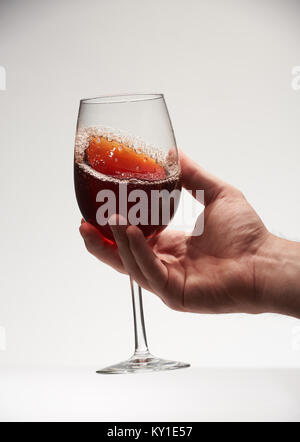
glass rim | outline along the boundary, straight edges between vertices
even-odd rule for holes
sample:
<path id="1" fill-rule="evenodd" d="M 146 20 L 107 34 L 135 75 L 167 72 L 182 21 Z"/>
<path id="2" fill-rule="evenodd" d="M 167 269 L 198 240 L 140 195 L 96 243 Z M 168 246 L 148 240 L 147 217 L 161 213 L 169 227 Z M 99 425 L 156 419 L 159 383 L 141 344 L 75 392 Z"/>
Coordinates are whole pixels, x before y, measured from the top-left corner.
<path id="1" fill-rule="evenodd" d="M 109 95 L 101 96 L 90 98 L 84 98 L 80 100 L 80 104 L 107 104 L 122 103 L 126 103 L 144 101 L 155 100 L 164 98 L 164 94 L 160 93 L 145 94 L 139 93 L 141 94 L 127 94 Z"/>

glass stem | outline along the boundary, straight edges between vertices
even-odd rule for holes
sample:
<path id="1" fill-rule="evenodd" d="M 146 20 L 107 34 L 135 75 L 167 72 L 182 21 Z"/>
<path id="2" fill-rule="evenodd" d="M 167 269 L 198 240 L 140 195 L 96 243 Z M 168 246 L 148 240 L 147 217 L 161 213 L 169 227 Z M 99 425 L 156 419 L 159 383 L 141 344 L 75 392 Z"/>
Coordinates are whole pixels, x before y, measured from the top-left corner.
<path id="1" fill-rule="evenodd" d="M 142 290 L 140 286 L 130 277 L 130 281 L 132 296 L 134 323 L 135 345 L 135 350 L 134 354 L 136 355 L 149 354 L 145 326 L 143 309 L 142 294 Z"/>

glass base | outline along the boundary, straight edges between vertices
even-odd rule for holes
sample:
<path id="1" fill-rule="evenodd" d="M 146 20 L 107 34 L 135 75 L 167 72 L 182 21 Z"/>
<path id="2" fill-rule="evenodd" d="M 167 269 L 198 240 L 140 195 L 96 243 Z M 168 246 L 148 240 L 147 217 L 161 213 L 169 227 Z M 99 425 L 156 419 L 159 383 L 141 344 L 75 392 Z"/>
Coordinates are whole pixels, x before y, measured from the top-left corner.
<path id="1" fill-rule="evenodd" d="M 115 374 L 134 373 L 138 372 L 141 373 L 153 371 L 158 371 L 173 370 L 181 368 L 185 368 L 190 367 L 190 364 L 186 363 L 168 360 L 162 359 L 155 357 L 149 353 L 139 355 L 137 354 L 133 355 L 130 359 L 120 363 L 106 367 L 96 372 L 102 374 Z"/>

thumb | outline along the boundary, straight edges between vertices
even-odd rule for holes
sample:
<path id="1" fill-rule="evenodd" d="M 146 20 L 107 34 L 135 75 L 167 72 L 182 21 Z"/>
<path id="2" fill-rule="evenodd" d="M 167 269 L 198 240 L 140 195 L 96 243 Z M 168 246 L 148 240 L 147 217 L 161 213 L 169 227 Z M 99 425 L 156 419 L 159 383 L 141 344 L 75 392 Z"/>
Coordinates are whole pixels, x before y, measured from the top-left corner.
<path id="1" fill-rule="evenodd" d="M 183 187 L 188 190 L 192 191 L 194 197 L 196 197 L 196 190 L 204 190 L 205 200 L 206 205 L 210 203 L 215 200 L 218 195 L 227 185 L 226 183 L 211 174 L 204 169 L 191 159 L 185 154 L 180 150 L 179 153 L 181 167 L 182 177 L 182 181 Z"/>

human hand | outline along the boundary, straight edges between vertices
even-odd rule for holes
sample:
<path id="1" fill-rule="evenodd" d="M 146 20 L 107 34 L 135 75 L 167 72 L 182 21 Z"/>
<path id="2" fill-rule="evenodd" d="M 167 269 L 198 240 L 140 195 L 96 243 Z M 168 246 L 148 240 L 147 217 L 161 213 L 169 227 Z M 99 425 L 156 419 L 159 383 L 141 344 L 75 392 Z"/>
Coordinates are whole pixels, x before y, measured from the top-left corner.
<path id="1" fill-rule="evenodd" d="M 180 153 L 183 186 L 190 190 L 205 190 L 204 231 L 201 236 L 192 236 L 179 231 L 167 230 L 147 242 L 140 230 L 134 226 L 110 225 L 118 247 L 108 244 L 91 224 L 83 222 L 80 231 L 89 252 L 122 273 L 130 274 L 140 286 L 156 294 L 171 308 L 181 311 L 205 313 L 232 313 L 237 312 L 254 313 L 273 312 L 300 316 L 300 299 L 298 287 L 291 289 L 291 280 L 299 279 L 300 274 L 297 256 L 300 257 L 299 244 L 277 238 L 268 232 L 261 220 L 240 191 L 208 173 L 185 155 Z M 282 259 L 285 263 L 287 275 L 278 279 Z"/>

